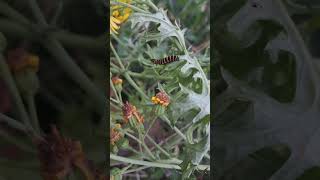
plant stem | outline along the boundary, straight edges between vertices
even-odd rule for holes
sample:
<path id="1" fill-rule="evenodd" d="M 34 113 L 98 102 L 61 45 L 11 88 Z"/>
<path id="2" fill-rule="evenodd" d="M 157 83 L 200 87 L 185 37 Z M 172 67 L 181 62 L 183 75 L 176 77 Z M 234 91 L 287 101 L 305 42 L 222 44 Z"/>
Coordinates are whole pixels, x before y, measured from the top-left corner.
<path id="1" fill-rule="evenodd" d="M 148 99 L 148 97 L 136 84 L 127 72 L 124 72 L 124 76 L 126 79 L 130 84 L 130 85 L 134 87 L 134 89 L 136 89 L 142 98 L 146 100 Z M 121 60 L 113 46 L 111 42 L 110 45 L 111 49 L 115 56 L 117 61 L 119 64 L 121 69 L 124 70 L 125 70 L 125 68 L 121 61 Z"/>
<path id="2" fill-rule="evenodd" d="M 1 1 L 0 4 L 0 13 L 10 18 L 11 19 L 12 19 L 23 24 L 30 24 L 30 21 L 14 9 L 9 6 L 6 2 Z"/>
<path id="3" fill-rule="evenodd" d="M 16 120 L 9 117 L 1 113 L 0 114 L 0 122 L 5 122 L 11 127 L 18 130 L 25 132 L 27 131 L 27 129 L 24 124 L 21 123 Z"/>
<path id="4" fill-rule="evenodd" d="M 110 2 L 110 5 L 121 5 L 132 9 L 138 12 L 144 13 L 148 13 L 148 14 L 150 13 L 146 11 L 130 4 L 121 2 Z"/>
<path id="5" fill-rule="evenodd" d="M 119 156 L 112 154 L 110 154 L 110 159 L 123 162 L 132 164 L 141 165 L 149 167 L 156 167 L 170 169 L 174 169 L 181 170 L 181 167 L 177 165 L 161 163 L 153 162 L 144 161 L 135 159 L 127 158 Z M 208 165 L 199 165 L 196 167 L 200 170 L 206 170 L 204 169 L 210 170 L 210 166 Z"/>
<path id="6" fill-rule="evenodd" d="M 0 72 L 2 75 L 3 79 L 8 87 L 9 91 L 10 91 L 13 98 L 17 106 L 18 113 L 20 114 L 20 117 L 24 123 L 27 129 L 27 131 L 30 131 L 34 134 L 32 135 L 36 135 L 36 134 L 30 123 L 30 121 L 24 106 L 22 99 L 16 86 L 15 82 L 7 64 L 5 61 L 5 59 L 1 53 L 0 55 Z"/>
<path id="7" fill-rule="evenodd" d="M 38 5 L 36 1 L 37 0 L 28 0 L 30 7 L 34 16 L 40 24 L 40 25 L 44 27 L 48 25 L 43 14 L 42 14 L 41 10 Z"/>
<path id="8" fill-rule="evenodd" d="M 180 136 L 185 140 L 187 139 L 185 135 L 176 127 L 173 127 L 173 130 Z M 171 126 L 169 119 L 165 116 L 163 116 L 165 115 L 161 116 L 161 120 L 162 119 L 167 123 L 168 123 L 169 126 Z"/>
<path id="9" fill-rule="evenodd" d="M 128 74 L 134 77 L 148 79 L 153 79 L 166 80 L 170 80 L 174 79 L 172 77 L 162 76 L 156 76 L 145 74 L 137 73 L 129 71 Z"/>
<path id="10" fill-rule="evenodd" d="M 140 135 L 139 136 L 140 139 L 139 139 L 132 135 L 128 132 L 122 129 L 119 129 L 120 131 L 131 138 L 137 142 L 138 142 L 139 146 L 141 146 L 142 145 L 146 150 L 148 154 L 152 159 L 156 159 L 149 148 L 145 143 L 145 142 L 141 140 Z M 112 122 L 109 123 L 113 126 L 114 126 L 114 123 Z M 142 151 L 142 146 L 141 149 Z"/>
<path id="11" fill-rule="evenodd" d="M 32 123 L 35 130 L 36 131 L 40 134 L 41 132 L 39 123 L 37 115 L 37 112 L 34 99 L 34 96 L 29 94 L 29 95 L 26 96 L 27 100 L 28 107 L 30 115 L 30 118 Z"/>
<path id="12" fill-rule="evenodd" d="M 146 137 L 154 144 L 156 148 L 157 148 L 165 155 L 169 158 L 171 158 L 171 155 L 167 152 L 160 146 L 148 135 Z"/>
<path id="13" fill-rule="evenodd" d="M 160 163 L 151 162 L 139 160 L 127 158 L 115 155 L 114 154 L 110 154 L 110 159 L 111 159 L 127 163 L 141 165 L 151 167 L 155 167 L 171 169 L 176 169 L 180 170 L 181 169 L 180 166 L 176 165 Z"/>
<path id="14" fill-rule="evenodd" d="M 158 11 L 158 7 L 150 0 L 147 0 L 146 3 L 146 4 L 150 6 L 153 10 Z"/>
<path id="15" fill-rule="evenodd" d="M 121 105 L 122 107 L 122 102 L 119 97 L 117 92 L 111 79 L 112 77 L 111 72 L 110 74 L 110 85 L 115 95 L 117 100 Z"/>
<path id="16" fill-rule="evenodd" d="M 128 73 L 125 73 L 124 76 L 130 84 L 130 85 L 134 87 L 134 89 L 138 90 L 137 91 L 144 100 L 148 100 L 149 99 L 147 95 L 141 90 L 130 76 Z"/>
<path id="17" fill-rule="evenodd" d="M 122 62 L 121 61 L 121 60 L 114 47 L 112 43 L 110 41 L 110 47 L 115 56 L 117 61 L 119 64 L 121 69 L 124 70 L 125 70 L 125 68 Z"/>
<path id="18" fill-rule="evenodd" d="M 144 140 L 146 136 L 146 134 L 147 136 L 149 132 L 155 122 L 157 118 L 158 117 L 154 117 L 149 125 L 149 126 L 143 137 Z"/>
<path id="19" fill-rule="evenodd" d="M 49 38 L 43 42 L 43 46 L 47 48 L 50 53 L 61 67 L 71 78 L 71 79 L 79 84 L 81 88 L 85 90 L 89 95 L 95 99 L 98 104 L 97 107 L 101 108 L 100 111 L 103 112 L 103 110 L 105 103 L 105 97 L 103 93 L 99 90 L 97 88 L 93 83 L 73 60 L 63 47 L 60 42 L 52 38 Z"/>
<path id="20" fill-rule="evenodd" d="M 149 148 L 146 144 L 143 138 L 142 137 L 141 133 L 139 136 L 141 140 L 142 144 L 142 145 L 147 152 L 150 157 L 154 160 L 157 158 L 154 156 Z"/>
<path id="21" fill-rule="evenodd" d="M 37 152 L 34 149 L 25 144 L 21 142 L 21 140 L 14 137 L 3 130 L 1 128 L 0 133 L 1 138 L 2 138 L 10 143 L 15 145 L 22 150 L 26 152 L 32 153 L 34 154 Z"/>
<path id="22" fill-rule="evenodd" d="M 139 171 L 149 168 L 149 166 L 143 166 L 135 169 L 131 169 L 126 171 L 122 173 L 122 175 L 125 174 L 127 174 Z"/>
<path id="23" fill-rule="evenodd" d="M 46 34 L 53 38 L 54 38 L 61 42 L 65 47 L 72 48 L 83 49 L 87 51 L 94 52 L 105 53 L 105 43 L 104 39 L 100 39 L 83 35 L 78 34 L 57 29 L 57 30 L 50 32 Z M 0 18 L 0 31 L 7 35 L 12 36 L 16 38 L 20 38 L 32 40 L 36 40 L 40 39 L 38 33 L 35 32 L 31 29 L 39 29 L 39 25 L 33 24 L 29 24 L 25 25 L 21 23 L 14 22 L 7 18 Z M 1 13 L 1 8 L 0 11 Z"/>
<path id="24" fill-rule="evenodd" d="M 111 36 L 123 47 L 127 49 L 128 49 L 128 46 L 118 38 L 115 34 L 111 33 Z"/>

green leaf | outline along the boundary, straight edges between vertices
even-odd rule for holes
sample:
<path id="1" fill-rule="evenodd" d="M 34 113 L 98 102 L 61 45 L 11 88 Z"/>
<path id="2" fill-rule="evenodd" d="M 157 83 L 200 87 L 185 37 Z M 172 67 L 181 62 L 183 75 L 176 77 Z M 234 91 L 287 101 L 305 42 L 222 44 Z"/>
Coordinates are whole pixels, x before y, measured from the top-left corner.
<path id="1" fill-rule="evenodd" d="M 135 27 L 137 24 L 142 23 L 154 22 L 155 23 L 160 24 L 158 28 L 159 34 L 155 35 L 151 35 L 149 40 L 156 40 L 159 44 L 165 39 L 171 37 L 176 37 L 182 46 L 183 44 L 184 48 L 185 46 L 184 36 L 185 30 L 180 31 L 178 27 L 171 22 L 167 15 L 167 11 L 163 10 L 164 9 L 159 9 L 159 11 L 153 14 L 147 13 L 135 13 L 132 15 L 130 19 L 132 23 L 131 28 Z"/>
<path id="2" fill-rule="evenodd" d="M 192 109 L 196 109 L 200 110 L 198 114 L 193 118 L 193 122 L 195 123 L 197 122 L 206 116 L 210 114 L 210 97 L 209 93 L 203 93 L 199 94 L 181 85 L 180 84 L 181 90 L 181 91 L 187 94 L 187 98 L 182 103 L 178 103 L 177 106 L 183 113 Z"/>

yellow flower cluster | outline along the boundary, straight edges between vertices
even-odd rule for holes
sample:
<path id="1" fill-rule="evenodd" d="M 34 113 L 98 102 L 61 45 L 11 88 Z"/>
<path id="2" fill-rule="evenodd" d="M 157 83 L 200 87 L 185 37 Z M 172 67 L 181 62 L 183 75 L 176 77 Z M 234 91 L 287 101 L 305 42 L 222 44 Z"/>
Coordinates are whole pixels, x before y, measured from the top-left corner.
<path id="1" fill-rule="evenodd" d="M 151 99 L 151 101 L 155 104 L 159 104 L 163 106 L 168 106 L 170 102 L 170 99 L 168 95 L 164 92 L 160 92 L 155 95 L 157 96 L 153 96 Z"/>
<path id="2" fill-rule="evenodd" d="M 120 25 L 127 20 L 132 12 L 131 8 L 127 7 L 123 7 L 122 5 L 115 5 L 111 7 L 110 24 L 110 33 L 113 33 L 118 34 L 118 32 L 116 32 L 120 29 Z M 129 4 L 131 3 L 131 0 L 119 0 L 119 2 L 121 2 Z"/>

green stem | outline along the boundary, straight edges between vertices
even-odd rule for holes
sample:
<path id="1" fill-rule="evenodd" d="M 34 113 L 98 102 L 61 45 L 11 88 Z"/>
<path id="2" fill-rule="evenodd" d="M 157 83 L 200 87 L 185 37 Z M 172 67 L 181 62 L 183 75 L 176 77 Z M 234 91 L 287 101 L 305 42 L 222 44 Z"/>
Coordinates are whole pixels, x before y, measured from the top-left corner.
<path id="1" fill-rule="evenodd" d="M 123 47 L 127 49 L 128 49 L 128 48 L 127 44 L 126 44 L 119 39 L 116 35 L 112 33 L 111 36 Z"/>
<path id="2" fill-rule="evenodd" d="M 137 73 L 129 71 L 128 74 L 134 77 L 140 78 L 151 79 L 166 80 L 171 80 L 174 78 L 170 77 L 162 76 L 157 76 L 145 74 Z"/>
<path id="3" fill-rule="evenodd" d="M 157 148 L 165 155 L 169 158 L 171 158 L 171 155 L 160 146 L 148 135 L 146 137 L 154 144 L 156 148 Z"/>
<path id="4" fill-rule="evenodd" d="M 173 127 L 173 130 L 180 136 L 185 140 L 187 139 L 185 135 L 176 127 Z M 170 120 L 165 116 L 163 116 L 165 115 L 161 116 L 161 120 L 162 118 L 170 127 L 171 125 Z"/>
<path id="5" fill-rule="evenodd" d="M 120 102 L 121 106 L 122 104 L 122 102 L 119 97 L 117 92 L 111 79 L 112 76 L 110 72 L 110 85 L 115 95 L 118 102 Z"/>
<path id="6" fill-rule="evenodd" d="M 123 133 L 137 142 L 138 142 L 139 146 L 141 146 L 142 145 L 146 150 L 148 154 L 152 159 L 156 159 L 149 148 L 145 143 L 145 142 L 141 140 L 140 136 L 139 137 L 140 139 L 139 139 L 132 135 L 128 132 L 122 129 L 119 129 L 119 131 Z M 110 122 L 113 127 L 114 125 L 114 123 L 112 122 Z"/>
<path id="7" fill-rule="evenodd" d="M 143 79 L 150 79 L 167 80 L 171 80 L 174 78 L 166 76 L 153 75 L 138 73 L 129 71 L 127 72 L 130 76 Z M 114 73 L 124 73 L 120 70 L 119 70 L 117 66 L 115 66 L 112 62 L 110 65 L 114 68 L 110 68 L 111 72 Z"/>
<path id="8" fill-rule="evenodd" d="M 37 112 L 35 104 L 34 97 L 33 95 L 27 95 L 27 102 L 29 110 L 30 116 L 31 121 L 35 130 L 36 131 L 40 134 L 41 132 L 39 123 L 38 119 Z"/>
<path id="9" fill-rule="evenodd" d="M 175 169 L 179 170 L 181 169 L 180 166 L 176 165 L 160 163 L 151 162 L 139 160 L 127 158 L 119 156 L 112 154 L 110 154 L 110 159 L 112 159 L 114 160 L 123 162 L 133 164 L 146 166 L 151 167 L 155 167 L 171 169 Z"/>
<path id="10" fill-rule="evenodd" d="M 143 99 L 147 100 L 149 99 L 147 95 L 141 90 L 133 80 L 128 73 L 125 73 L 124 76 L 131 86 L 133 86 L 136 91 L 137 89 L 137 91 Z"/>
<path id="11" fill-rule="evenodd" d="M 125 174 L 127 174 L 139 171 L 149 168 L 149 166 L 144 166 L 137 168 L 128 170 L 123 172 L 122 175 Z"/>
<path id="12" fill-rule="evenodd" d="M 14 9 L 10 7 L 7 3 L 2 1 L 1 3 L 0 1 L 0 13 L 10 18 L 11 19 L 12 19 L 23 24 L 30 24 L 30 21 Z"/>
<path id="13" fill-rule="evenodd" d="M 110 97 L 110 100 L 120 105 L 122 105 L 122 103 L 117 100 Z"/>
<path id="14" fill-rule="evenodd" d="M 48 25 L 43 14 L 42 14 L 41 10 L 38 5 L 36 1 L 37 0 L 28 0 L 30 7 L 34 16 L 40 24 L 40 25 L 44 27 Z"/>
<path id="15" fill-rule="evenodd" d="M 63 47 L 60 42 L 52 38 L 48 38 L 48 39 L 42 42 L 43 46 L 47 48 L 49 52 L 54 58 L 56 61 L 66 73 L 70 76 L 72 80 L 79 84 L 81 88 L 85 90 L 90 96 L 94 98 L 94 100 L 98 103 L 97 107 L 99 107 L 101 112 L 103 112 L 103 110 L 105 103 L 105 97 L 104 95 L 94 84 L 86 75 L 74 61 L 71 57 Z"/>
<path id="16" fill-rule="evenodd" d="M 158 117 L 154 117 L 149 125 L 149 126 L 143 137 L 144 140 L 146 136 L 146 134 L 147 136 L 149 132 L 155 122 L 157 118 Z"/>
<path id="17" fill-rule="evenodd" d="M 157 158 L 152 154 L 152 153 L 148 146 L 146 144 L 141 134 L 139 132 L 139 137 L 142 143 L 142 145 L 147 152 L 150 157 L 154 160 Z"/>
<path id="18" fill-rule="evenodd" d="M 154 10 L 157 11 L 159 10 L 157 6 L 150 0 L 147 0 L 146 3 L 148 5 Z"/>
<path id="19" fill-rule="evenodd" d="M 119 156 L 112 154 L 110 154 L 110 159 L 127 163 L 133 164 L 146 166 L 151 167 L 156 167 L 170 169 L 174 169 L 181 170 L 181 167 L 177 165 L 163 163 L 151 162 L 139 160 L 135 159 L 127 158 Z M 202 170 L 206 170 L 204 169 L 210 170 L 210 166 L 208 165 L 199 165 L 198 164 L 197 169 Z"/>
<path id="20" fill-rule="evenodd" d="M 124 75 L 124 76 L 129 83 L 130 85 L 134 87 L 143 99 L 147 100 L 149 99 L 148 97 L 136 84 L 127 72 L 124 72 Z M 115 56 L 118 63 L 119 63 L 120 67 L 123 71 L 125 70 L 125 68 L 113 45 L 112 44 L 111 42 L 110 45 L 112 51 Z"/>
<path id="21" fill-rule="evenodd" d="M 174 131 L 185 140 L 187 139 L 185 135 L 176 127 L 174 127 Z"/>
<path id="22" fill-rule="evenodd" d="M 0 114 L 0 122 L 6 122 L 9 126 L 13 128 L 21 131 L 26 132 L 27 129 L 24 124 L 21 123 L 16 120 L 9 117 L 1 113 Z"/>
<path id="23" fill-rule="evenodd" d="M 36 134 L 30 123 L 30 121 L 27 113 L 24 106 L 22 99 L 16 86 L 15 82 L 7 64 L 5 61 L 5 59 L 1 53 L 0 55 L 0 72 L 2 75 L 3 79 L 8 87 L 9 91 L 10 91 L 13 98 L 17 106 L 18 113 L 20 114 L 20 117 L 24 123 L 28 131 L 30 131 L 34 134 L 32 135 L 36 135 Z"/>
<path id="24" fill-rule="evenodd" d="M 129 146 L 128 148 L 127 146 L 127 149 L 133 152 L 138 155 L 143 157 L 144 155 L 139 152 L 133 148 Z"/>
<path id="25" fill-rule="evenodd" d="M 92 37 L 84 35 L 77 34 L 75 33 L 69 32 L 62 30 L 58 30 L 53 32 L 49 35 L 56 39 L 60 42 L 65 46 L 71 48 L 80 49 L 84 49 L 93 52 L 105 52 L 106 48 L 105 41 L 108 39 L 105 37 L 101 38 L 97 37 Z"/>
<path id="26" fill-rule="evenodd" d="M 121 5 L 132 9 L 138 12 L 144 13 L 148 13 L 148 14 L 150 13 L 144 10 L 139 8 L 127 3 L 119 2 L 120 1 L 116 2 L 110 2 L 110 5 Z"/>
<path id="27" fill-rule="evenodd" d="M 1 138 L 2 138 L 12 144 L 13 144 L 22 150 L 26 152 L 28 152 L 34 154 L 37 152 L 34 149 L 27 145 L 22 142 L 21 141 L 21 140 L 14 137 L 3 130 L 1 128 L 0 133 Z"/>
<path id="28" fill-rule="evenodd" d="M 115 56 L 117 61 L 119 64 L 121 69 L 124 70 L 125 70 L 125 68 L 122 62 L 121 61 L 121 60 L 113 45 L 110 41 L 110 47 Z"/>

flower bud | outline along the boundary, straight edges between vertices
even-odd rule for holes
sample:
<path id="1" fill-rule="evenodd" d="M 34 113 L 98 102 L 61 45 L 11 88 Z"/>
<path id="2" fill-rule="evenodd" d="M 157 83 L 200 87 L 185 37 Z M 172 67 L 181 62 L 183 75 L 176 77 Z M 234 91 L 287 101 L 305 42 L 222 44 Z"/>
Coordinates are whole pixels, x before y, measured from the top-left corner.
<path id="1" fill-rule="evenodd" d="M 116 76 L 114 77 L 112 77 L 112 82 L 114 85 L 116 90 L 120 93 L 122 90 L 122 86 L 123 80 L 120 78 Z"/>
<path id="2" fill-rule="evenodd" d="M 39 81 L 36 72 L 38 71 L 39 63 L 39 57 L 26 51 L 25 49 L 21 48 L 15 48 L 17 49 L 9 50 L 8 55 L 7 62 L 10 68 L 13 73 L 17 83 L 17 85 L 22 94 L 27 95 L 34 95 L 37 91 L 39 87 Z"/>

